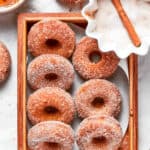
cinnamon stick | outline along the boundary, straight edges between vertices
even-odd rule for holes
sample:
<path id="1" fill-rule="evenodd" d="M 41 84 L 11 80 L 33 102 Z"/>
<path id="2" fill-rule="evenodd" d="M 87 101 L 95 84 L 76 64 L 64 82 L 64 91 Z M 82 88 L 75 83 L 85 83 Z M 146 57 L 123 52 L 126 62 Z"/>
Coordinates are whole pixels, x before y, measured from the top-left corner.
<path id="1" fill-rule="evenodd" d="M 142 44 L 141 43 L 140 39 L 137 34 L 134 28 L 134 27 L 131 22 L 124 9 L 122 6 L 121 2 L 119 1 L 121 0 L 112 0 L 113 3 L 121 19 L 123 24 L 127 30 L 130 37 L 130 38 L 135 46 L 138 47 Z"/>

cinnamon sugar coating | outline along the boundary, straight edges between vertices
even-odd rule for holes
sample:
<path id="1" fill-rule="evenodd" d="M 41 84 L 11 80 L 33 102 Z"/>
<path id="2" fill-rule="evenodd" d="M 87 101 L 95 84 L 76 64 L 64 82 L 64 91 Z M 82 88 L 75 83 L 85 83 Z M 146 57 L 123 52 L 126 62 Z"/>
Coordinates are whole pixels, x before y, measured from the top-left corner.
<path id="1" fill-rule="evenodd" d="M 38 124 L 34 126 L 29 130 L 28 137 L 28 145 L 30 149 L 31 150 L 71 150 L 73 149 L 74 139 L 74 133 L 71 127 L 68 125 L 58 121 L 46 121 L 48 122 L 43 122 Z"/>
<path id="2" fill-rule="evenodd" d="M 76 134 L 77 143 L 80 149 L 81 150 L 118 150 L 119 147 L 121 143 L 122 139 L 123 136 L 121 127 L 118 121 L 113 118 L 114 117 L 106 116 L 100 116 L 96 115 L 98 116 L 94 116 L 84 119 L 81 123 Z"/>
<path id="3" fill-rule="evenodd" d="M 61 56 L 53 54 L 44 54 L 46 55 L 41 55 L 37 57 L 29 64 L 27 72 L 27 76 L 28 82 L 33 89 L 36 89 L 44 87 L 58 87 L 64 89 L 69 89 L 73 82 L 74 78 L 74 70 L 72 65 L 68 60 Z"/>
<path id="4" fill-rule="evenodd" d="M 72 119 L 73 120 L 75 113 L 75 109 L 73 100 L 70 94 L 59 88 L 45 87 L 47 88 L 42 88 L 36 91 L 32 94 L 29 97 L 27 105 L 27 109 L 29 120 L 33 123 L 31 124 L 36 124 L 43 121 L 55 120 L 60 121 L 67 123 L 71 123 Z"/>
<path id="5" fill-rule="evenodd" d="M 85 37 L 81 39 L 81 40 L 77 45 L 76 49 L 73 55 L 73 64 L 76 71 L 85 79 L 105 78 L 106 78 L 110 76 L 116 71 L 117 67 L 118 67 L 119 59 L 114 52 L 110 52 L 104 53 L 99 50 L 97 40 L 93 39 L 89 37 Z M 91 55 L 93 54 L 96 53 L 100 58 L 98 62 L 94 62 L 90 60 Z"/>
<path id="6" fill-rule="evenodd" d="M 81 85 L 81 86 L 77 91 L 74 98 L 75 100 L 76 107 L 78 112 L 78 115 L 83 118 L 85 118 L 94 115 L 107 115 L 117 117 L 120 111 L 121 107 L 121 95 L 118 88 L 112 83 L 106 80 L 102 79 L 92 79 Z"/>
<path id="7" fill-rule="evenodd" d="M 4 82 L 7 78 L 9 73 L 11 62 L 11 60 L 9 52 L 5 45 L 1 42 L 0 43 L 0 83 Z"/>
<path id="8" fill-rule="evenodd" d="M 129 136 L 126 134 L 124 138 L 120 148 L 117 150 L 129 150 L 129 143 L 130 145 L 129 140 Z"/>
<path id="9" fill-rule="evenodd" d="M 57 20 L 43 20 L 33 25 L 30 30 L 28 36 L 28 42 L 29 52 L 31 52 L 33 56 L 38 56 L 42 54 L 57 54 L 65 57 L 68 58 L 71 56 L 74 50 L 76 38 L 75 40 L 75 34 L 71 28 L 65 23 Z"/>

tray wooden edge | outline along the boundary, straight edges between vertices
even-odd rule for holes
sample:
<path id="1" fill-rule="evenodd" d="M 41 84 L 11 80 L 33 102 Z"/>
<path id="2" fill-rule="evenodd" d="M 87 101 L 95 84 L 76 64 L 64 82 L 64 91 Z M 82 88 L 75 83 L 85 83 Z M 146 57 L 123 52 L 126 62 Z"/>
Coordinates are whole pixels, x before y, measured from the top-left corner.
<path id="1" fill-rule="evenodd" d="M 138 56 L 134 54 L 131 54 L 128 59 L 129 77 L 129 91 L 130 97 L 129 95 L 130 99 L 130 111 L 129 128 L 129 136 L 130 146 L 130 150 L 138 150 Z"/>
<path id="2" fill-rule="evenodd" d="M 26 106 L 26 73 L 24 70 L 26 70 L 26 61 L 25 63 L 26 55 L 26 45 L 24 45 L 25 41 L 25 36 L 26 38 L 25 32 L 22 32 L 26 30 L 26 22 L 24 18 L 25 17 L 19 17 L 18 22 L 18 68 L 17 72 L 18 76 L 18 88 L 17 86 L 18 92 L 18 117 L 18 149 L 21 150 L 25 150 L 26 148 L 26 141 L 25 137 L 26 133 L 26 108 L 23 107 Z M 24 38 L 24 39 L 22 38 L 23 36 Z"/>
<path id="3" fill-rule="evenodd" d="M 26 32 L 22 31 L 26 31 L 27 23 L 27 21 L 31 22 L 43 19 L 52 18 L 64 20 L 69 20 L 72 22 L 79 24 L 85 24 L 86 22 L 85 20 L 80 13 L 23 13 L 18 16 L 18 73 L 17 71 L 18 77 L 18 150 L 27 150 L 26 141 L 26 112 L 26 45 L 23 44 L 26 43 L 26 36 L 27 38 Z M 137 56 L 133 54 L 128 58 L 129 72 L 129 78 L 130 92 L 129 90 L 130 96 L 130 117 L 128 133 L 129 133 L 130 145 L 130 150 L 138 150 L 138 56 Z"/>

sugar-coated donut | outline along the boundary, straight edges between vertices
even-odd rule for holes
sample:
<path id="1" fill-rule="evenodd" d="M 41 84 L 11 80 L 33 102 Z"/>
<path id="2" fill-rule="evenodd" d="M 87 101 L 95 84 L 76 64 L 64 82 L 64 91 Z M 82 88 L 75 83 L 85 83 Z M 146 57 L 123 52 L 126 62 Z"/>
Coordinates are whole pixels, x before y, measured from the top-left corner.
<path id="1" fill-rule="evenodd" d="M 99 50 L 97 40 L 89 37 L 84 37 L 78 44 L 75 51 L 73 55 L 73 63 L 75 68 L 81 76 L 85 79 L 102 78 L 106 78 L 113 74 L 116 70 L 118 66 L 119 60 L 119 59 L 114 52 L 110 52 L 104 53 Z"/>
<path id="2" fill-rule="evenodd" d="M 28 137 L 28 145 L 30 149 L 31 150 L 71 150 L 73 149 L 74 141 L 74 132 L 70 126 L 61 122 L 57 121 L 48 121 L 46 122 L 42 122 L 36 125 L 29 130 Z"/>
<path id="3" fill-rule="evenodd" d="M 36 91 L 32 94 L 29 97 L 27 105 L 28 116 L 30 121 L 33 123 L 31 124 L 36 124 L 43 121 L 55 120 L 60 121 L 67 123 L 71 123 L 72 119 L 73 120 L 75 113 L 75 109 L 73 100 L 70 94 L 59 88 L 55 88 L 47 87 L 46 88 L 42 88 Z"/>
<path id="4" fill-rule="evenodd" d="M 84 119 L 81 123 L 77 131 L 76 137 L 78 146 L 79 146 L 80 150 L 118 150 L 118 149 L 120 146 L 122 139 L 123 136 L 121 127 L 118 121 L 113 118 L 114 117 L 106 116 L 91 116 L 91 117 Z"/>
<path id="5" fill-rule="evenodd" d="M 129 150 L 129 137 L 127 133 L 124 138 L 120 148 L 117 150 Z"/>
<path id="6" fill-rule="evenodd" d="M 83 84 L 81 86 L 77 91 L 74 98 L 78 113 L 80 117 L 85 118 L 93 115 L 100 114 L 108 115 L 116 117 L 119 114 L 121 106 L 121 96 L 118 88 L 112 83 L 106 80 L 102 79 L 92 79 L 88 81 L 87 81 Z"/>
<path id="7" fill-rule="evenodd" d="M 1 42 L 0 43 L 0 83 L 4 82 L 7 78 L 9 73 L 11 62 L 11 60 L 9 52 L 5 45 Z"/>
<path id="8" fill-rule="evenodd" d="M 27 74 L 28 82 L 33 89 L 36 89 L 44 87 L 58 87 L 64 89 L 69 89 L 73 82 L 74 76 L 74 70 L 72 65 L 68 60 L 61 56 L 53 54 L 44 54 L 46 55 L 41 55 L 37 57 L 30 63 L 28 67 Z"/>
<path id="9" fill-rule="evenodd" d="M 69 57 L 71 56 L 74 50 L 75 44 L 75 34 L 71 28 L 65 23 L 57 20 L 43 20 L 33 25 L 30 30 L 28 36 L 28 43 L 29 51 L 33 54 L 31 55 L 37 56 L 43 54 L 58 54 L 68 58 Z"/>

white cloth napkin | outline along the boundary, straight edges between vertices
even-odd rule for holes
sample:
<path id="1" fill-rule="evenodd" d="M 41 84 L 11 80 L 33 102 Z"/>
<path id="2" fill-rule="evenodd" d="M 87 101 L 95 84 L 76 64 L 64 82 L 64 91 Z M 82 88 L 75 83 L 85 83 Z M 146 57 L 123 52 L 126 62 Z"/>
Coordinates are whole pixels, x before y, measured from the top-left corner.
<path id="1" fill-rule="evenodd" d="M 12 68 L 10 76 L 6 83 L 0 86 L 0 150 L 17 150 L 17 16 L 19 11 L 22 12 L 57 12 L 62 12 L 66 11 L 66 12 L 70 9 L 63 7 L 62 7 L 54 0 L 27 0 L 26 4 L 21 8 L 14 14 L 4 15 L 0 16 L 0 40 L 4 42 L 7 46 L 10 51 L 12 59 Z M 140 134 L 139 147 L 140 150 L 148 150 L 150 147 L 150 137 L 149 133 L 150 125 L 150 116 L 149 118 L 150 110 L 149 108 L 150 104 L 150 99 L 149 101 L 150 94 L 149 90 L 150 86 L 150 68 L 149 70 L 150 62 L 150 52 L 149 55 L 140 58 L 139 65 L 139 120 L 139 130 Z"/>

